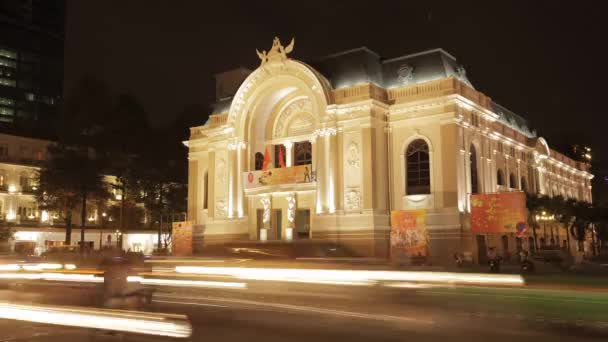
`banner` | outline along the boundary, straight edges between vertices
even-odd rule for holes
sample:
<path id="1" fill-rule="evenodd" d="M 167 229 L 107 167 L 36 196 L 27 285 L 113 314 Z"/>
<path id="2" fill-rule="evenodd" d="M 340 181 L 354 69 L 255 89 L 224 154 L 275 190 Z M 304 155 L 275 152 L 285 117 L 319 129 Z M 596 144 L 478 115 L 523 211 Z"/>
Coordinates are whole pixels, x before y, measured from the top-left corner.
<path id="1" fill-rule="evenodd" d="M 503 193 L 481 194 L 475 194 L 471 195 L 471 231 L 477 233 L 515 233 L 519 236 L 524 235 L 527 229 L 526 220 L 526 209 L 525 205 L 526 201 L 524 192 L 505 192 Z"/>
<path id="2" fill-rule="evenodd" d="M 193 253 L 193 223 L 190 221 L 185 221 L 181 222 L 174 222 L 172 226 L 172 234 L 171 238 L 172 244 L 172 254 L 176 256 L 191 256 Z"/>
<path id="3" fill-rule="evenodd" d="M 426 222 L 426 210 L 405 210 L 401 211 L 391 211 L 391 230 L 390 234 L 391 258 L 400 257 L 427 256 L 428 252 L 428 238 Z"/>
<path id="4" fill-rule="evenodd" d="M 314 172 L 312 172 L 312 167 L 309 165 L 302 165 L 290 167 L 269 169 L 265 171 L 261 170 L 244 172 L 243 174 L 244 180 L 243 184 L 246 189 L 249 189 L 263 186 L 284 184 L 303 183 L 314 181 Z"/>

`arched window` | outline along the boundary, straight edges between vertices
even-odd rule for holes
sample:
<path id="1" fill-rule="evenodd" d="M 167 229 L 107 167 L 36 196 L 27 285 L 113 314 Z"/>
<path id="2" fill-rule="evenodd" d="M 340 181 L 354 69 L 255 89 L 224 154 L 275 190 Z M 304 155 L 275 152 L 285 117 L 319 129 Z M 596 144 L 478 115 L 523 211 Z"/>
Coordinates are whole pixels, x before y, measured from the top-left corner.
<path id="1" fill-rule="evenodd" d="M 430 194 L 430 166 L 429 149 L 427 143 L 421 139 L 416 139 L 409 144 L 407 148 L 405 157 L 406 169 L 406 195 L 425 194 Z"/>
<path id="2" fill-rule="evenodd" d="M 470 173 L 471 189 L 471 193 L 473 194 L 477 194 L 478 192 L 478 180 L 477 161 L 476 150 L 474 145 L 470 145 Z"/>
<path id="3" fill-rule="evenodd" d="M 257 152 L 256 154 L 255 152 L 255 170 L 262 170 L 264 162 L 264 156 L 261 152 Z"/>
<path id="4" fill-rule="evenodd" d="M 509 177 L 509 187 L 514 189 L 518 188 L 517 184 L 517 180 L 514 174 L 512 172 Z"/>
<path id="5" fill-rule="evenodd" d="M 504 175 L 502 170 L 500 169 L 498 169 L 497 172 L 497 185 L 502 186 L 506 185 L 505 184 Z"/>
<path id="6" fill-rule="evenodd" d="M 525 192 L 528 192 L 528 188 L 527 181 L 525 177 L 522 177 L 521 180 L 521 190 Z"/>

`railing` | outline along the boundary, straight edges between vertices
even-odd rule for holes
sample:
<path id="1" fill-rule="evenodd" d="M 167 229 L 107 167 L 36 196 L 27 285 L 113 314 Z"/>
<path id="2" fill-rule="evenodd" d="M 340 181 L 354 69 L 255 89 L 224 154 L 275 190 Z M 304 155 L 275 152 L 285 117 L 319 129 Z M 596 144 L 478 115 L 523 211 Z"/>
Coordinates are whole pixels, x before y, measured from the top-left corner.
<path id="1" fill-rule="evenodd" d="M 224 113 L 220 114 L 216 114 L 210 115 L 210 125 L 212 125 L 212 126 L 225 124 L 227 122 L 228 114 L 229 113 Z"/>
<path id="2" fill-rule="evenodd" d="M 384 89 L 373 84 L 367 83 L 346 88 L 338 89 L 334 90 L 333 93 L 335 103 L 340 104 L 351 102 L 359 100 L 370 99 L 374 99 L 385 102 L 388 100 L 388 95 Z"/>

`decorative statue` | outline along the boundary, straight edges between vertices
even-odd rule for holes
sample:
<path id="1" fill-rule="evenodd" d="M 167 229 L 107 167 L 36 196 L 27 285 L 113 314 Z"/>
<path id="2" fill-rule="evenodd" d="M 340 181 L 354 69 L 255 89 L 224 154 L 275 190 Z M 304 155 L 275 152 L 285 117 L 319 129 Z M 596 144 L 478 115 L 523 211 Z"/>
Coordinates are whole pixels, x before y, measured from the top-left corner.
<path id="1" fill-rule="evenodd" d="M 275 37 L 271 48 L 267 54 L 266 50 L 259 52 L 256 48 L 256 52 L 261 61 L 261 66 L 268 62 L 276 60 L 280 61 L 284 61 L 287 59 L 287 55 L 293 51 L 294 43 L 294 37 L 291 41 L 287 47 L 283 47 L 278 37 Z"/>

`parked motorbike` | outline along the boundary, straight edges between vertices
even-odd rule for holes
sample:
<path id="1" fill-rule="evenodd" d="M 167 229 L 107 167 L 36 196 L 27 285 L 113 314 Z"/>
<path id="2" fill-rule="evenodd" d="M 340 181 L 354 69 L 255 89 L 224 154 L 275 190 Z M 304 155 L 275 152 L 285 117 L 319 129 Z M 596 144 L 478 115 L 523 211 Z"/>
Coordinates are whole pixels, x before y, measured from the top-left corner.
<path id="1" fill-rule="evenodd" d="M 521 262 L 521 272 L 524 273 L 531 273 L 535 272 L 535 267 L 534 263 L 528 260 L 525 260 Z"/>
<path id="2" fill-rule="evenodd" d="M 490 259 L 489 262 L 490 272 L 493 273 L 499 273 L 500 271 L 500 259 L 498 258 L 493 258 L 495 259 Z"/>

